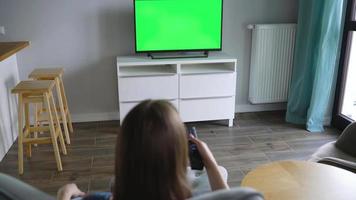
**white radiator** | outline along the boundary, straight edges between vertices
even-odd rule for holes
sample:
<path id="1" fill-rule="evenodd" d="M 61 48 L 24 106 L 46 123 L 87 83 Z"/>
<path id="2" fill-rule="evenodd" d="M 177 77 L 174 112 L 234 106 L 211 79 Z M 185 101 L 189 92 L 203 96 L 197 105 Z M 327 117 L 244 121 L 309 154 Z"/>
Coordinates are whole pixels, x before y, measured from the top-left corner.
<path id="1" fill-rule="evenodd" d="M 249 25 L 249 28 L 252 29 L 252 48 L 251 52 L 250 75 L 249 99 L 252 104 L 267 103 L 286 102 L 287 100 L 292 70 L 295 41 L 296 24 L 259 24 L 257 25 Z"/>

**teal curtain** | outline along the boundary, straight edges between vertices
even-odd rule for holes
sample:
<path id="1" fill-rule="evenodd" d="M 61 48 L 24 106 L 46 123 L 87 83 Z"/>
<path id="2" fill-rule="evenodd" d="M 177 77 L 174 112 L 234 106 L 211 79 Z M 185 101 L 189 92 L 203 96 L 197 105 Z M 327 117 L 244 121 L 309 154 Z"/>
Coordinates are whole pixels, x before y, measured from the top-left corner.
<path id="1" fill-rule="evenodd" d="M 308 131 L 313 132 L 322 132 L 324 119 L 325 114 L 328 108 L 329 100 L 334 93 L 333 82 L 338 67 L 339 47 L 340 46 L 343 26 L 343 17 L 347 0 L 299 0 L 299 7 L 296 43 L 292 78 L 290 87 L 287 107 L 286 120 L 288 122 L 299 124 L 305 124 Z"/>

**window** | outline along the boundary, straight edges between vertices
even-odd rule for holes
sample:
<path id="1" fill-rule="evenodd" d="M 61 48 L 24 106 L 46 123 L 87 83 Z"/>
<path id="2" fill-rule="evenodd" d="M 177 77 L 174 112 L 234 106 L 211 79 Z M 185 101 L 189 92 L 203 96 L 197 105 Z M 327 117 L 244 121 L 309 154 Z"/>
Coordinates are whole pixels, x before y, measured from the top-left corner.
<path id="1" fill-rule="evenodd" d="M 338 77 L 336 89 L 336 95 L 334 107 L 333 125 L 341 129 L 345 128 L 347 125 L 353 121 L 356 121 L 356 23 L 355 0 L 349 0 L 347 6 L 343 37 Z"/>

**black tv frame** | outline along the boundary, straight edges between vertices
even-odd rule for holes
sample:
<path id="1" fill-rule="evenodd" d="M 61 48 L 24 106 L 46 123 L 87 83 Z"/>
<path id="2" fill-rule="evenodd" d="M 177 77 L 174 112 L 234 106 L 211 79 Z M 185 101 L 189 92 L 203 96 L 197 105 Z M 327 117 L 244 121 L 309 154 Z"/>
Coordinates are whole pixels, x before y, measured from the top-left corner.
<path id="1" fill-rule="evenodd" d="M 208 55 L 207 51 L 221 51 L 222 49 L 222 45 L 223 27 L 223 4 L 224 0 L 221 0 L 221 19 L 220 44 L 220 48 L 206 49 L 188 49 L 170 50 L 159 50 L 141 51 L 137 51 L 136 29 L 136 0 L 133 0 L 134 18 L 134 27 L 135 49 L 135 53 L 147 53 L 149 57 L 155 58 L 152 55 L 152 53 L 158 53 L 177 52 L 197 52 L 201 51 L 203 52 L 203 56 L 200 57 L 207 57 Z M 174 57 L 176 58 L 180 58 L 180 56 L 178 57 Z"/>

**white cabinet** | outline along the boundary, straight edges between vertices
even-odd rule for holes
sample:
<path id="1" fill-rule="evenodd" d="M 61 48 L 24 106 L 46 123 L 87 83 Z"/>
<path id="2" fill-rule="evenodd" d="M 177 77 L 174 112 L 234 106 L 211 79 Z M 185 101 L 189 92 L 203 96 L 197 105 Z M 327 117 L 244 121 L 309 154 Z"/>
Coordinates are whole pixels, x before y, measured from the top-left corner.
<path id="1" fill-rule="evenodd" d="M 1 161 L 12 145 L 17 138 L 18 134 L 17 95 L 11 94 L 11 89 L 16 86 L 19 81 L 18 67 L 17 62 L 16 54 L 9 57 L 4 60 L 0 61 L 0 161 Z"/>
<path id="2" fill-rule="evenodd" d="M 235 96 L 235 85 L 230 83 L 234 83 L 235 77 L 235 73 L 221 73 L 219 74 L 205 74 L 183 75 L 180 76 L 180 98 L 193 98 L 214 97 L 218 97 Z"/>
<path id="3" fill-rule="evenodd" d="M 186 122 L 195 121 L 213 120 L 222 119 L 229 119 L 229 120 L 234 118 L 234 110 L 231 111 L 232 108 L 234 108 L 235 98 L 231 96 L 231 97 L 212 98 L 192 99 L 180 99 L 180 105 L 179 109 L 182 120 Z"/>
<path id="4" fill-rule="evenodd" d="M 136 101 L 134 102 L 121 102 L 120 105 L 120 122 L 122 122 L 124 118 L 130 110 L 140 102 L 141 101 Z M 169 100 L 177 109 L 178 111 L 178 101 L 177 99 L 175 100 Z"/>
<path id="5" fill-rule="evenodd" d="M 118 57 L 117 61 L 120 119 L 121 122 L 128 112 L 141 101 L 147 99 L 164 99 L 170 101 L 178 110 L 184 122 L 229 119 L 229 126 L 232 126 L 233 122 L 235 107 L 236 79 L 236 59 L 223 55 L 218 55 L 205 58 L 194 58 L 162 59 L 158 60 L 145 57 L 134 56 L 130 57 Z"/>
<path id="6" fill-rule="evenodd" d="M 120 100 L 121 102 L 134 101 L 139 101 L 143 99 L 178 99 L 178 75 L 169 75 L 165 76 L 151 76 L 143 77 L 145 76 L 131 77 L 119 77 L 119 84 L 120 88 L 119 92 Z"/>

